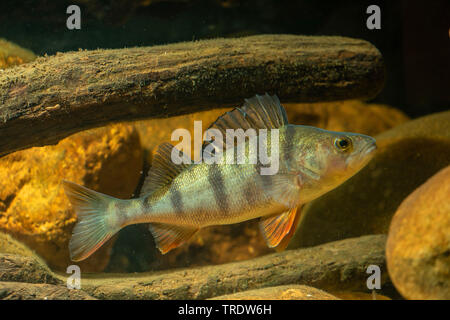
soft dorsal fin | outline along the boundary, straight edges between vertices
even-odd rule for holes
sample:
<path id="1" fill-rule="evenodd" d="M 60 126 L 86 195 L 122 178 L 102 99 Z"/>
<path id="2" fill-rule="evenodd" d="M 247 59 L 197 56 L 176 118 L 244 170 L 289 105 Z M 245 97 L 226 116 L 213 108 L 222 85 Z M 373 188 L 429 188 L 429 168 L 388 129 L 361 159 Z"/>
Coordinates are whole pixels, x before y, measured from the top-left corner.
<path id="1" fill-rule="evenodd" d="M 163 186 L 170 184 L 172 181 L 179 173 L 192 164 L 192 162 L 187 155 L 175 148 L 172 144 L 165 142 L 159 146 L 153 158 L 151 167 L 145 180 L 140 193 L 141 196 L 149 194 Z M 187 159 L 180 164 L 176 164 L 171 160 L 172 149 L 176 149 L 179 153 L 181 158 Z M 183 163 L 189 161 L 189 163 Z"/>
<path id="2" fill-rule="evenodd" d="M 296 220 L 297 212 L 297 206 L 283 213 L 274 215 L 267 217 L 262 217 L 260 221 L 260 228 L 268 246 L 272 248 L 276 247 L 281 244 L 284 237 L 290 233 L 291 228 L 295 228 L 294 223 L 297 219 Z"/>
<path id="3" fill-rule="evenodd" d="M 203 149 L 209 144 L 213 144 L 215 150 L 219 149 L 220 150 L 226 149 L 230 146 L 225 145 L 226 139 L 226 129 L 242 129 L 245 131 L 251 128 L 256 130 L 261 129 L 271 129 L 280 128 L 288 123 L 287 115 L 277 96 L 275 95 L 271 96 L 267 93 L 263 96 L 257 95 L 249 99 L 245 99 L 245 104 L 241 107 L 237 107 L 219 117 L 208 129 L 215 129 L 220 131 L 223 137 L 223 143 L 221 146 L 219 141 L 204 142 Z M 233 142 L 231 146 L 235 146 Z"/>

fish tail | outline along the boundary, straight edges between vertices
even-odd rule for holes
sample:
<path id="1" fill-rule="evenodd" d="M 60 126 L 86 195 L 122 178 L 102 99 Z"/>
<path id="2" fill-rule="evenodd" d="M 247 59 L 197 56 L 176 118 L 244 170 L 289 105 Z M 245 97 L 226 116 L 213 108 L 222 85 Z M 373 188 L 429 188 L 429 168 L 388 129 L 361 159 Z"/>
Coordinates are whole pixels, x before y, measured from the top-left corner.
<path id="1" fill-rule="evenodd" d="M 69 244 L 70 255 L 71 261 L 80 261 L 86 259 L 105 243 L 109 239 L 121 228 L 118 222 L 117 215 L 117 211 L 111 212 L 111 202 L 120 200 L 92 190 L 71 182 L 63 180 L 62 182 L 66 193 L 78 217 L 78 223 L 74 226 L 72 237 Z"/>

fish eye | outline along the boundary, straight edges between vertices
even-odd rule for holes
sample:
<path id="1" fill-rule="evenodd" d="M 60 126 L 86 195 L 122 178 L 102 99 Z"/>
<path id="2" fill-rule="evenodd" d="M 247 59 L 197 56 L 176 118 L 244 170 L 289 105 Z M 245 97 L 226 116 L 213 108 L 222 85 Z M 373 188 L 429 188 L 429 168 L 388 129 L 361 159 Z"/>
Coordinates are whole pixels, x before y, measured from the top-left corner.
<path id="1" fill-rule="evenodd" d="M 347 137 L 340 137 L 335 139 L 334 144 L 340 151 L 347 151 L 351 149 L 352 147 L 352 140 Z"/>

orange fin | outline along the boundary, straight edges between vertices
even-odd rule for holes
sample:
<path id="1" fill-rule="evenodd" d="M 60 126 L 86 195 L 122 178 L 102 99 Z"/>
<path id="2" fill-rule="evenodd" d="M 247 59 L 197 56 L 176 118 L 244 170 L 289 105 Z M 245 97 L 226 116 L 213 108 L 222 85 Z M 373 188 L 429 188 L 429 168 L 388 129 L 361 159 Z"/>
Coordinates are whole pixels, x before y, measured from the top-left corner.
<path id="1" fill-rule="evenodd" d="M 269 216 L 270 217 L 262 217 L 260 223 L 260 227 L 267 244 L 270 248 L 277 247 L 282 242 L 283 238 L 287 235 L 294 224 L 296 217 L 297 207 L 296 207 L 281 214 Z"/>
<path id="2" fill-rule="evenodd" d="M 295 233 L 299 223 L 300 218 L 302 215 L 302 210 L 303 208 L 298 207 L 296 210 L 295 217 L 291 227 L 289 231 L 280 242 L 276 248 L 275 248 L 277 252 L 279 252 L 285 250 L 289 244 L 291 239 Z"/>
<path id="3" fill-rule="evenodd" d="M 164 254 L 173 249 L 183 244 L 193 236 L 198 230 L 198 228 L 184 227 L 158 223 L 153 223 L 148 226 L 155 240 L 156 245 L 162 254 Z"/>

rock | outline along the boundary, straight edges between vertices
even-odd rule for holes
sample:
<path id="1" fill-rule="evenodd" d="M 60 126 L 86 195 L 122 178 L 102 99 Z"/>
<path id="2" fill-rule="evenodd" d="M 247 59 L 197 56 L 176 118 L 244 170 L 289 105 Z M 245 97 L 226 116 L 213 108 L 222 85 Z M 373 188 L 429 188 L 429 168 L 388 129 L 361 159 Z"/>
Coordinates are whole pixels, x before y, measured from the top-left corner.
<path id="1" fill-rule="evenodd" d="M 249 221 L 238 224 L 214 227 L 203 229 L 192 238 L 189 243 L 163 256 L 159 252 L 155 247 L 153 241 L 146 228 L 133 227 L 123 230 L 115 247 L 114 254 L 108 268 L 109 272 L 129 272 L 166 269 L 176 267 L 197 266 L 224 263 L 254 258 L 272 252 L 260 234 L 257 221 Z M 284 103 L 291 123 L 315 126 L 334 131 L 350 131 L 373 135 L 406 121 L 408 117 L 398 110 L 381 105 L 369 104 L 355 100 L 324 103 Z M 171 134 L 175 129 L 183 128 L 188 129 L 193 138 L 194 121 L 202 121 L 202 130 L 205 131 L 219 116 L 232 109 L 224 108 L 164 119 L 157 119 L 138 121 L 134 123 L 141 137 L 141 142 L 146 153 L 147 169 L 150 165 L 153 154 L 161 143 L 166 142 L 178 144 L 171 141 Z M 128 254 L 133 251 L 133 258 Z M 141 234 L 139 238 L 136 234 Z"/>
<path id="2" fill-rule="evenodd" d="M 395 286 L 406 299 L 437 299 L 450 300 L 450 165 L 437 173 L 405 199 L 397 210 L 390 225 L 386 251 L 388 271 Z"/>
<path id="3" fill-rule="evenodd" d="M 356 175 L 342 185 L 309 204 L 305 208 L 296 233 L 291 242 L 289 248 L 306 247 L 346 238 L 360 236 L 366 234 L 387 234 L 391 218 L 402 201 L 414 190 L 439 170 L 450 164 L 450 111 L 419 118 L 396 127 L 377 136 L 378 152 L 372 161 Z"/>
<path id="4" fill-rule="evenodd" d="M 385 256 L 384 251 L 386 235 L 377 235 L 345 240 L 314 247 L 280 252 L 249 260 L 214 266 L 208 266 L 153 273 L 127 274 L 82 274 L 82 289 L 92 296 L 99 299 L 204 299 L 249 290 L 257 289 L 270 286 L 293 285 L 297 284 L 310 286 L 327 291 L 337 290 L 360 291 L 366 290 L 367 275 L 366 270 L 369 265 L 378 265 L 381 270 L 381 285 L 383 286 L 389 281 L 385 266 Z"/>
<path id="5" fill-rule="evenodd" d="M 245 291 L 241 292 L 212 298 L 211 300 L 338 300 L 340 299 L 324 291 L 312 287 L 301 285 L 287 285 L 285 286 L 277 286 Z"/>
<path id="6" fill-rule="evenodd" d="M 36 57 L 33 52 L 32 52 L 4 39 L 0 38 L 0 69 L 3 69 L 24 63 L 33 61 Z"/>
<path id="7" fill-rule="evenodd" d="M 142 153 L 138 133 L 132 126 L 120 124 L 92 130 L 76 134 L 61 141 L 56 146 L 37 147 L 13 153 L 0 159 L 0 229 L 10 234 L 37 252 L 53 268 L 65 271 L 68 265 L 73 264 L 69 258 L 68 245 L 72 229 L 76 221 L 76 216 L 61 186 L 61 180 L 66 179 L 84 185 L 89 188 L 120 198 L 130 198 L 138 183 L 142 166 Z M 112 240 L 90 258 L 78 264 L 83 271 L 101 271 L 107 264 Z"/>
<path id="8" fill-rule="evenodd" d="M 344 292 L 338 291 L 340 292 L 333 292 L 332 294 L 340 299 L 345 300 L 392 300 L 392 299 L 386 296 L 379 294 L 378 293 L 374 291 L 373 293 L 359 292 L 352 292 L 350 291 Z"/>
<path id="9" fill-rule="evenodd" d="M 373 136 L 399 125 L 410 119 L 401 111 L 385 105 L 375 104 L 370 104 L 357 100 L 346 100 L 344 101 L 314 103 L 296 103 L 298 104 L 288 103 L 284 104 L 287 112 L 290 123 L 296 124 L 313 126 L 333 131 L 340 131 L 355 132 Z"/>
<path id="10" fill-rule="evenodd" d="M 81 290 L 73 290 L 61 285 L 39 284 L 35 284 L 15 282 L 6 282 L 0 281 L 0 300 L 96 300 Z"/>
<path id="11" fill-rule="evenodd" d="M 38 260 L 30 256 L 29 257 L 11 254 L 0 254 L 0 281 L 11 281 L 33 283 L 42 283 L 57 284 L 61 283 L 61 280 L 57 279 L 44 263 L 43 264 Z"/>

